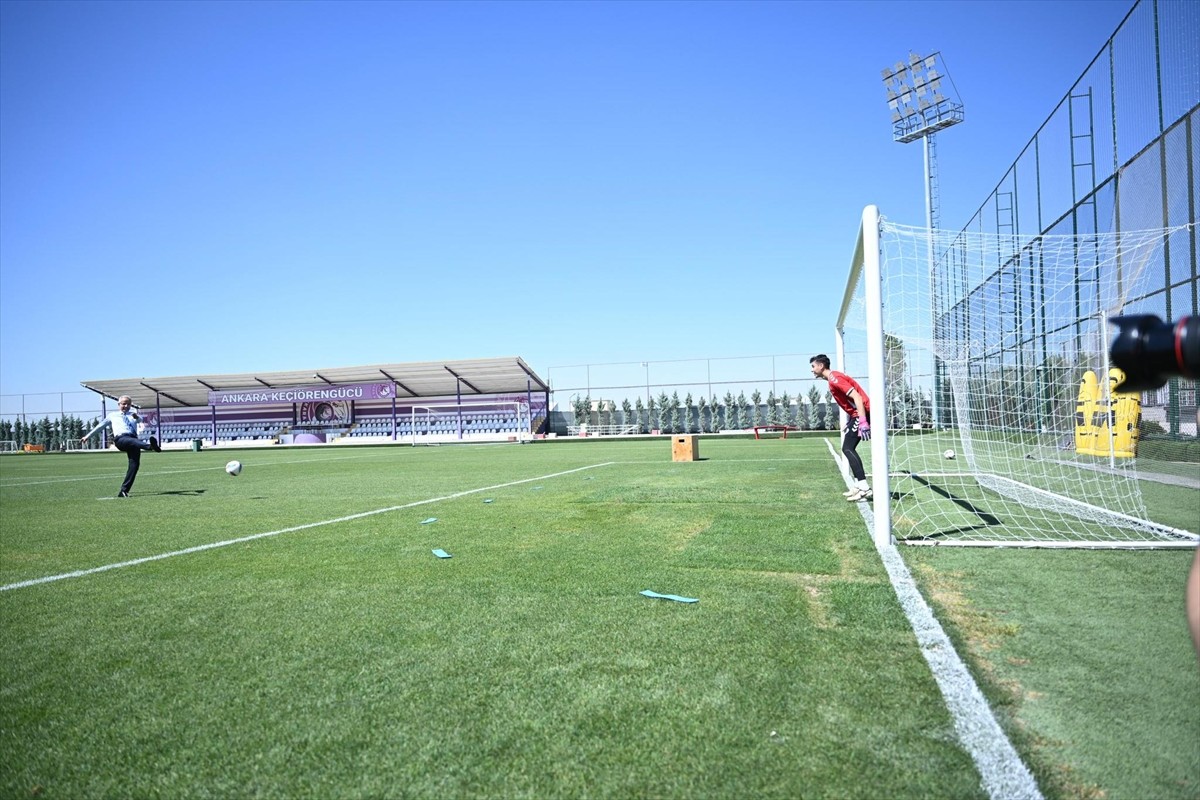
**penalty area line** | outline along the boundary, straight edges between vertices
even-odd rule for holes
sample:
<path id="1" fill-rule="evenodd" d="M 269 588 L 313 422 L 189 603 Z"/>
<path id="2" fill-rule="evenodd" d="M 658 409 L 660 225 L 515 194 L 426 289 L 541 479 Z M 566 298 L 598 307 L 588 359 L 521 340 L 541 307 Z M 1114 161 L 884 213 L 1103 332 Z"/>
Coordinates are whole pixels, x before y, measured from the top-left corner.
<path id="1" fill-rule="evenodd" d="M 895 592 L 951 715 L 960 743 L 972 758 L 980 775 L 983 788 L 993 800 L 1042 800 L 1042 795 L 1033 776 L 1000 726 L 977 684 L 923 597 L 896 546 L 890 543 L 876 546 Z M 866 521 L 868 534 L 874 531 L 874 514 L 869 502 L 855 503 Z M 838 467 L 843 469 L 844 461 L 831 443 L 826 443 Z M 848 486 L 851 479 L 843 473 Z"/>
<path id="2" fill-rule="evenodd" d="M 477 488 L 413 502 L 290 527 L 207 544 L 77 571 L 38 578 L 0 586 L 0 592 L 7 591 L 115 570 L 166 559 L 205 551 L 298 531 L 347 522 L 396 511 L 454 499 L 475 494 L 563 476 L 583 471 L 612 465 L 617 462 L 604 462 L 545 475 Z"/>

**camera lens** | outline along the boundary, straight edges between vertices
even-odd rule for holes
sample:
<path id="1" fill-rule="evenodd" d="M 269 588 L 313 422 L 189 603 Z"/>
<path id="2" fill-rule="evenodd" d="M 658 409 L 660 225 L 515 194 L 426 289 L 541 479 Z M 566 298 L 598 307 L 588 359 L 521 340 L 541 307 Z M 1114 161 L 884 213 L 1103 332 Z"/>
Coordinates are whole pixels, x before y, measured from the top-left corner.
<path id="1" fill-rule="evenodd" d="M 1124 392 L 1144 391 L 1161 387 L 1173 376 L 1194 377 L 1200 372 L 1200 316 L 1183 317 L 1176 323 L 1165 323 L 1155 315 L 1132 315 L 1110 319 L 1120 329 L 1110 349 L 1112 363 L 1126 373 L 1126 379 L 1117 389 Z"/>

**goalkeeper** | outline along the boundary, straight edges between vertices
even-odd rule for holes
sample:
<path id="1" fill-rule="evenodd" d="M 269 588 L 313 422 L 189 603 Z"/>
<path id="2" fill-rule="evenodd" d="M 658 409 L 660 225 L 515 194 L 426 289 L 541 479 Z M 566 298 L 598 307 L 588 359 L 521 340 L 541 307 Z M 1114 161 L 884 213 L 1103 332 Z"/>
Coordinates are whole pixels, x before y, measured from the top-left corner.
<path id="1" fill-rule="evenodd" d="M 863 463 L 856 451 L 859 441 L 870 439 L 870 400 L 868 395 L 854 379 L 843 373 L 831 369 L 829 357 L 823 353 L 810 358 L 810 365 L 814 376 L 828 381 L 831 395 L 840 408 L 844 410 L 849 418 L 842 444 L 842 450 L 856 485 L 844 495 L 850 503 L 873 499 L 873 493 L 866 479 Z"/>

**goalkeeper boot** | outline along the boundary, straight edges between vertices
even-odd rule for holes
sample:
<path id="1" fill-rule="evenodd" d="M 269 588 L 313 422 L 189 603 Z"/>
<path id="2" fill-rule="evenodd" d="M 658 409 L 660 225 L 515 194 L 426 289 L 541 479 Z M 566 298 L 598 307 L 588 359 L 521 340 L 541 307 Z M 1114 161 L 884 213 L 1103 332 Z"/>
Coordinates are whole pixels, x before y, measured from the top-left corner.
<path id="1" fill-rule="evenodd" d="M 869 501 L 873 499 L 873 492 L 869 489 L 859 489 L 853 494 L 846 498 L 848 502 L 856 502 Z"/>

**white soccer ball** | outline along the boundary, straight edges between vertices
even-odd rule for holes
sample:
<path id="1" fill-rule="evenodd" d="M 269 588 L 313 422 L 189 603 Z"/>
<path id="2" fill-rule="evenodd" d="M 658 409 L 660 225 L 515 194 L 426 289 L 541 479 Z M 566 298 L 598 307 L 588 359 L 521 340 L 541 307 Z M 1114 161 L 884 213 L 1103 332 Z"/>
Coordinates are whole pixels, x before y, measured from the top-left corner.
<path id="1" fill-rule="evenodd" d="M 948 449 L 944 451 L 943 455 L 945 459 L 952 460 L 956 458 L 956 452 L 952 449 Z"/>
<path id="2" fill-rule="evenodd" d="M 240 461 L 232 460 L 225 465 L 225 470 L 230 476 L 238 476 L 242 470 L 242 465 Z"/>

